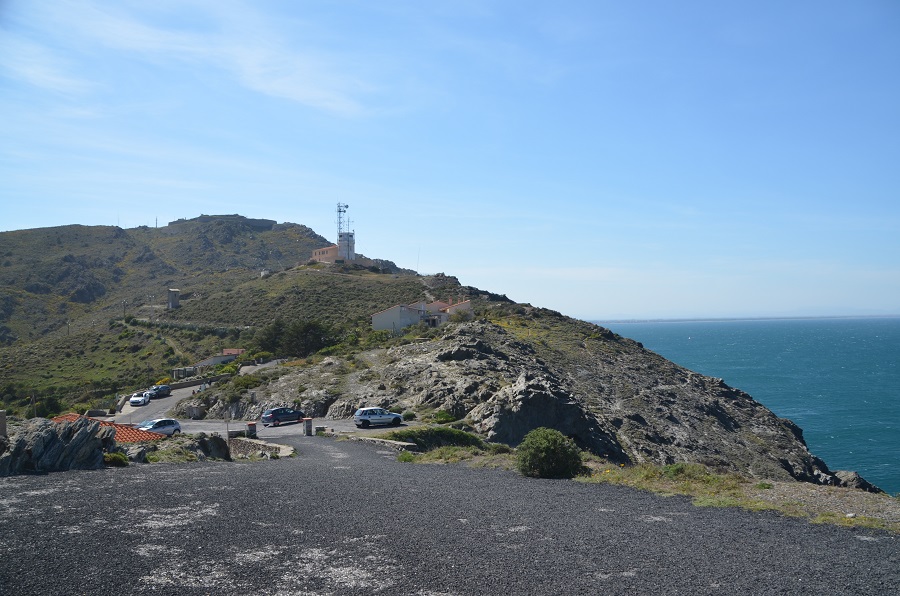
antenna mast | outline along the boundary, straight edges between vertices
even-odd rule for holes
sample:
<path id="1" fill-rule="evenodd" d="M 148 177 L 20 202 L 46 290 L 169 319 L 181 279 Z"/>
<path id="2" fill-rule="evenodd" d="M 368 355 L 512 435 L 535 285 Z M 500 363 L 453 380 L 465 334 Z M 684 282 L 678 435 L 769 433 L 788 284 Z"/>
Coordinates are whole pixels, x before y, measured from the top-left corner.
<path id="1" fill-rule="evenodd" d="M 337 207 L 337 218 L 338 238 L 337 242 L 338 250 L 338 258 L 350 262 L 355 260 L 355 245 L 354 234 L 350 229 L 350 222 L 349 217 L 345 218 L 346 213 L 349 205 L 338 202 Z"/>
<path id="2" fill-rule="evenodd" d="M 344 219 L 344 215 L 348 209 L 349 205 L 338 202 L 337 207 L 337 226 L 338 238 L 340 238 L 343 233 L 349 232 L 350 223 L 349 218 Z"/>

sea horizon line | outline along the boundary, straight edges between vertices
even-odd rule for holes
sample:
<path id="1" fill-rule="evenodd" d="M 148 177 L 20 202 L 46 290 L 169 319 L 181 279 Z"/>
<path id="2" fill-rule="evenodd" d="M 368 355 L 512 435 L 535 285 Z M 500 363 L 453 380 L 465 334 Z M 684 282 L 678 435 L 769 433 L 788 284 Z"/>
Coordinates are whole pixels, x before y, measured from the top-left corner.
<path id="1" fill-rule="evenodd" d="M 638 318 L 616 319 L 586 319 L 587 322 L 596 324 L 609 323 L 620 323 L 624 324 L 635 323 L 662 323 L 693 322 L 720 322 L 802 320 L 823 320 L 846 319 L 879 319 L 900 318 L 900 314 L 884 314 L 882 315 L 814 315 L 804 316 L 800 315 L 788 316 L 745 316 L 723 317 L 697 317 L 675 318 Z"/>

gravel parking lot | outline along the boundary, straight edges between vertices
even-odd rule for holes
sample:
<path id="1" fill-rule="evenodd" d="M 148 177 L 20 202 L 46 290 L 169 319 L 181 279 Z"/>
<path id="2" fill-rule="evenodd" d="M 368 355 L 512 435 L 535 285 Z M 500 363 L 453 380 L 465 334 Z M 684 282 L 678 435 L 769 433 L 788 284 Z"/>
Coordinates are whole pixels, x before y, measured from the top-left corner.
<path id="1" fill-rule="evenodd" d="M 439 595 L 500 594 L 896 594 L 900 583 L 900 538 L 883 532 L 811 525 L 801 520 L 739 510 L 694 508 L 685 498 L 665 498 L 620 487 L 523 478 L 511 472 L 436 465 L 400 464 L 394 452 L 355 442 L 295 435 L 282 438 L 296 447 L 299 457 L 250 463 L 200 463 L 176 465 L 134 465 L 128 468 L 0 479 L 0 594 L 390 594 Z"/>

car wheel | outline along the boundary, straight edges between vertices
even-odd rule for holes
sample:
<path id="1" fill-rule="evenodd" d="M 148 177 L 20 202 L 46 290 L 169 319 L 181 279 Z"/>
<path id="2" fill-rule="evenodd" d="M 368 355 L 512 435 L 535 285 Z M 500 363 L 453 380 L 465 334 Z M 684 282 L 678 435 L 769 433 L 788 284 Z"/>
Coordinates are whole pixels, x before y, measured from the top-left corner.
<path id="1" fill-rule="evenodd" d="M 397 417 L 399 418 L 393 418 L 391 424 L 394 426 L 399 426 L 401 423 L 401 418 Z"/>
<path id="2" fill-rule="evenodd" d="M 272 426 L 276 427 L 280 425 L 280 420 L 276 419 L 274 419 L 272 423 Z"/>
<path id="3" fill-rule="evenodd" d="M 364 428 L 365 428 L 369 427 L 370 423 L 368 420 L 362 420 L 360 426 Z"/>
<path id="4" fill-rule="evenodd" d="M 173 436 L 180 433 L 180 430 L 176 430 L 178 429 L 174 430 L 172 434 Z"/>

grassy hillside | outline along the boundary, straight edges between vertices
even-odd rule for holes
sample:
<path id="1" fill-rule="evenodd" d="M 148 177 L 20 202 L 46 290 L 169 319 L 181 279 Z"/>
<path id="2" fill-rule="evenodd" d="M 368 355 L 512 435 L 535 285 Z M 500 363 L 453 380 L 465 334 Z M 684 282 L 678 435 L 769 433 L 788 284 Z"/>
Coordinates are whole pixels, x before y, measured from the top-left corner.
<path id="1" fill-rule="evenodd" d="M 460 286 L 457 279 L 441 275 L 424 277 L 397 268 L 391 261 L 376 261 L 376 266 L 310 264 L 311 251 L 331 243 L 305 226 L 248 220 L 239 216 L 203 217 L 156 228 L 123 229 L 105 226 L 71 226 L 0 233 L 0 407 L 23 414 L 36 395 L 38 408 L 49 414 L 76 405 L 102 405 L 118 392 L 128 392 L 169 376 L 172 368 L 191 364 L 229 347 L 254 348 L 254 334 L 274 321 L 315 321 L 328 330 L 334 342 L 351 332 L 357 337 L 369 331 L 370 315 L 393 305 L 421 300 L 472 298 L 495 300 L 501 297 Z M 170 310 L 165 307 L 168 288 L 180 289 L 181 308 Z"/>

